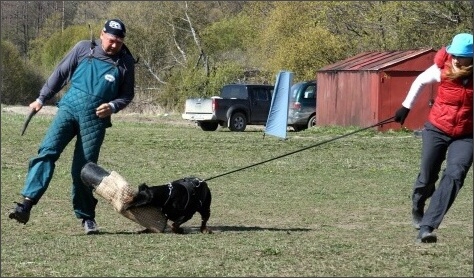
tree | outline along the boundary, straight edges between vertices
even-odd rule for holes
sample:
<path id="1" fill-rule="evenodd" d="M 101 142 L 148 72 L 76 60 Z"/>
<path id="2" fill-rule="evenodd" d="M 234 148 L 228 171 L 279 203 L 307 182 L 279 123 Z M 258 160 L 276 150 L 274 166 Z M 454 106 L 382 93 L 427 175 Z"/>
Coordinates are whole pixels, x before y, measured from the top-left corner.
<path id="1" fill-rule="evenodd" d="M 30 43 L 32 50 L 30 60 L 39 66 L 37 71 L 46 77 L 52 72 L 59 62 L 74 45 L 81 40 L 86 40 L 91 39 L 91 34 L 92 30 L 102 30 L 97 26 L 91 27 L 83 25 L 69 26 L 63 31 L 58 31 L 47 38 L 40 37 Z"/>
<path id="2" fill-rule="evenodd" d="M 423 47 L 438 48 L 449 43 L 456 32 L 472 32 L 473 2 L 467 1 L 205 1 L 1 1 L 2 29 L 2 38 L 7 38 L 16 45 L 22 57 L 30 57 L 32 62 L 46 75 L 76 40 L 96 37 L 106 19 L 117 17 L 125 21 L 128 33 L 124 42 L 139 62 L 136 66 L 136 100 L 159 105 L 169 109 L 182 107 L 184 99 L 191 95 L 213 96 L 223 83 L 237 81 L 274 82 L 277 72 L 284 69 L 295 72 L 295 81 L 314 78 L 317 70 L 321 67 L 366 51 L 402 50 Z M 79 29 L 69 29 L 72 24 Z M 72 32 L 71 36 L 61 32 Z"/>
<path id="3" fill-rule="evenodd" d="M 12 42 L 1 40 L 1 70 L 2 74 L 1 87 L 1 97 L 2 95 L 1 103 L 13 105 L 27 105 L 35 99 L 38 95 L 44 80 L 35 70 L 35 68 L 28 63 L 22 60 L 20 53 L 16 47 Z"/>
<path id="4" fill-rule="evenodd" d="M 164 107 L 170 107 L 171 102 L 177 107 L 189 94 L 198 94 L 202 95 L 215 94 L 215 87 L 216 82 L 213 78 L 221 79 L 219 72 L 227 72 L 231 69 L 235 69 L 234 65 L 223 63 L 219 66 L 210 55 L 202 35 L 206 27 L 210 24 L 209 17 L 203 15 L 209 12 L 214 20 L 224 17 L 230 13 L 227 8 L 238 9 L 238 6 L 223 4 L 219 2 L 176 2 L 134 2 L 133 7 L 129 7 L 130 3 L 124 2 L 112 3 L 108 16 L 115 14 L 124 9 L 131 10 L 127 14 L 123 14 L 123 19 L 130 35 L 126 39 L 126 43 L 134 55 L 141 58 L 137 66 L 137 75 L 140 80 L 148 80 L 143 85 L 156 95 L 147 97 L 159 101 Z M 181 102 L 174 102 L 175 98 Z"/>
<path id="5" fill-rule="evenodd" d="M 71 24 L 73 17 L 75 13 L 78 1 L 1 1 L 1 23 L 2 29 L 1 38 L 12 42 L 19 47 L 20 52 L 23 57 L 29 52 L 29 42 L 39 36 L 41 31 L 43 31 L 43 24 L 53 13 L 58 15 L 53 23 L 55 28 L 50 34 L 58 30 L 63 30 Z"/>
<path id="6" fill-rule="evenodd" d="M 318 3 L 310 2 L 275 2 L 272 8 L 268 13 L 264 21 L 263 31 L 259 33 L 258 37 L 252 41 L 255 55 L 254 59 L 260 63 L 267 71 L 272 72 L 274 76 L 281 70 L 287 70 L 295 73 L 295 81 L 308 80 L 314 80 L 316 69 L 330 63 L 335 62 L 344 57 L 350 45 L 341 39 L 337 34 L 333 34 L 323 27 L 315 24 L 316 16 L 320 8 Z"/>

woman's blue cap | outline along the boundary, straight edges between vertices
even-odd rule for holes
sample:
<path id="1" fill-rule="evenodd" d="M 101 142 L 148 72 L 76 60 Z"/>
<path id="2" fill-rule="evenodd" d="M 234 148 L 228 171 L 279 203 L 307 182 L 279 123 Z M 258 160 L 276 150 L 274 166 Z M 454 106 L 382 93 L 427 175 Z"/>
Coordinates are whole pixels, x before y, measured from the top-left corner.
<path id="1" fill-rule="evenodd" d="M 450 54 L 454 56 L 465 57 L 473 57 L 473 35 L 468 33 L 462 33 L 455 35 L 452 41 L 452 45 L 447 46 L 446 51 Z"/>

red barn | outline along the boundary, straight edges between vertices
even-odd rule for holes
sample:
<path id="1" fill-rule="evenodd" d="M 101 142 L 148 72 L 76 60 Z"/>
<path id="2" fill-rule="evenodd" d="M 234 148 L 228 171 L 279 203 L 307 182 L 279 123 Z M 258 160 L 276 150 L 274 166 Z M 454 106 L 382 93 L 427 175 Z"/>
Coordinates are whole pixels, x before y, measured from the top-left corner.
<path id="1" fill-rule="evenodd" d="M 411 84 L 419 74 L 432 65 L 436 51 L 431 48 L 403 51 L 375 52 L 366 52 L 328 66 L 324 67 L 317 71 L 316 77 L 317 83 L 317 107 L 316 122 L 318 126 L 334 125 L 343 126 L 354 126 L 367 127 L 378 123 L 394 116 L 395 112 L 401 105 L 407 94 Z M 436 95 L 438 84 L 432 84 L 424 87 L 420 93 L 403 126 L 413 131 L 421 129 L 426 121 L 432 101 Z M 396 130 L 401 128 L 400 123 L 392 123 L 378 127 L 378 131 Z"/>

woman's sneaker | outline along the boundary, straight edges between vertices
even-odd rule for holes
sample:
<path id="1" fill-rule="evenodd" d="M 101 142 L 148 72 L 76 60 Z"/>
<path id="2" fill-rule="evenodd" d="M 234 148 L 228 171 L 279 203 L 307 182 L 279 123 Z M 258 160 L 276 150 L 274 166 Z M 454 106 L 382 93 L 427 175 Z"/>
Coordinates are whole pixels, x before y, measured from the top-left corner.
<path id="1" fill-rule="evenodd" d="M 94 234 L 98 234 L 99 232 L 98 227 L 97 229 L 97 225 L 95 221 L 96 220 L 87 219 L 83 219 L 82 224 L 82 225 L 84 228 L 86 234 L 89 235 Z"/>
<path id="2" fill-rule="evenodd" d="M 432 227 L 423 225 L 423 226 L 420 227 L 420 230 L 416 241 L 419 243 L 436 243 L 437 241 L 437 236 L 433 231 L 435 230 Z"/>
<path id="3" fill-rule="evenodd" d="M 420 210 L 415 208 L 412 208 L 412 224 L 415 229 L 418 230 L 420 229 L 420 224 L 422 220 L 424 213 L 423 214 L 423 209 Z"/>

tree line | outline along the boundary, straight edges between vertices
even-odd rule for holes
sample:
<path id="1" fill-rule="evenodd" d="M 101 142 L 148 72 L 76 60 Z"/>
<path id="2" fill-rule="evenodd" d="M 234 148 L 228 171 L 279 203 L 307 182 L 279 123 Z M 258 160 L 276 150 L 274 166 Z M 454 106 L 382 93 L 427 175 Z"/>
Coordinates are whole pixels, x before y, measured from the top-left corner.
<path id="1" fill-rule="evenodd" d="M 473 5 L 472 1 L 137 1 L 1 1 L 1 29 L 2 69 L 1 102 L 5 104 L 27 104 L 36 97 L 42 84 L 63 56 L 77 41 L 97 38 L 105 21 L 110 18 L 120 18 L 126 24 L 127 32 L 125 43 L 139 62 L 136 66 L 136 97 L 132 106 L 134 110 L 143 111 L 149 106 L 157 106 L 168 111 L 182 111 L 185 99 L 192 96 L 207 96 L 218 95 L 222 84 L 234 82 L 273 83 L 279 70 L 294 71 L 295 81 L 315 79 L 317 70 L 325 66 L 366 51 L 394 51 L 426 47 L 437 49 L 448 44 L 457 32 L 472 32 Z"/>

